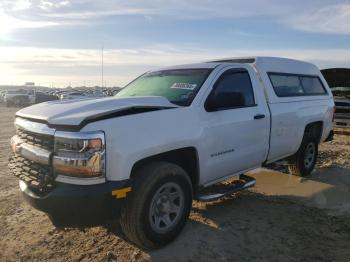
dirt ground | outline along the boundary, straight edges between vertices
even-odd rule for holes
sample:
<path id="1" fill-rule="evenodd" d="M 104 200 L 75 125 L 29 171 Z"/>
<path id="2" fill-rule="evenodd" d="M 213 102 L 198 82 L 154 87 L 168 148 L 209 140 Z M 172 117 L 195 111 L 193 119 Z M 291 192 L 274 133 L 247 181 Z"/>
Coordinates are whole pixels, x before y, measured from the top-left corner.
<path id="1" fill-rule="evenodd" d="M 172 243 L 161 250 L 145 252 L 123 240 L 117 223 L 113 221 L 103 226 L 81 230 L 74 229 L 58 230 L 52 225 L 46 215 L 29 207 L 23 200 L 18 189 L 18 180 L 10 175 L 6 165 L 10 151 L 8 142 L 14 131 L 13 122 L 14 108 L 8 109 L 0 105 L 0 261 L 350 261 L 350 137 L 336 136 L 334 141 L 321 146 L 318 166 L 312 175 L 306 179 L 292 176 L 281 172 L 264 169 L 256 170 L 250 173 L 257 178 L 256 188 L 210 203 L 194 202 L 189 222 L 179 237 Z M 276 170 L 280 170 L 277 165 Z"/>

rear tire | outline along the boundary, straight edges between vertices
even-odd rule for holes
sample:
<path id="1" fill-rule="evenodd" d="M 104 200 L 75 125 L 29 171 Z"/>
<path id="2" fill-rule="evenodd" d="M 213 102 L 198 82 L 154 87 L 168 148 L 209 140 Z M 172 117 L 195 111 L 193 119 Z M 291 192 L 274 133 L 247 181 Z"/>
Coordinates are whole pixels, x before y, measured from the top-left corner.
<path id="1" fill-rule="evenodd" d="M 166 162 L 155 162 L 144 166 L 138 169 L 135 174 L 135 179 L 133 185 L 133 191 L 129 194 L 125 204 L 121 211 L 120 221 L 121 227 L 124 233 L 129 240 L 144 249 L 151 250 L 166 245 L 177 237 L 183 228 L 188 218 L 192 204 L 192 187 L 191 182 L 186 172 L 180 167 L 174 164 Z"/>
<path id="2" fill-rule="evenodd" d="M 294 155 L 290 158 L 288 167 L 291 174 L 303 177 L 308 175 L 311 173 L 315 166 L 317 160 L 318 152 L 318 142 L 316 138 L 311 134 L 313 133 L 305 133 L 300 147 L 296 154 Z"/>

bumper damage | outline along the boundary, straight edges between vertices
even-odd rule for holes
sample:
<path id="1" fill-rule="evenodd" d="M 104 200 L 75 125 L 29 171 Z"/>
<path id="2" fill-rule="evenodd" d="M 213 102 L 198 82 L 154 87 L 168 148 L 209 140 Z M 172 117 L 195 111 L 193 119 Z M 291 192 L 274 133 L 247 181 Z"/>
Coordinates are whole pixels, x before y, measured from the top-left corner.
<path id="1" fill-rule="evenodd" d="M 75 185 L 63 183 L 56 183 L 53 189 L 47 194 L 43 196 L 38 195 L 29 188 L 26 183 L 20 180 L 20 188 L 26 201 L 33 207 L 46 213 L 56 227 L 82 227 L 100 225 L 106 220 L 114 218 L 118 216 L 120 208 L 124 201 L 127 194 L 126 193 L 131 190 L 129 180 L 119 181 L 114 182 L 110 181 L 102 184 L 92 185 Z"/>

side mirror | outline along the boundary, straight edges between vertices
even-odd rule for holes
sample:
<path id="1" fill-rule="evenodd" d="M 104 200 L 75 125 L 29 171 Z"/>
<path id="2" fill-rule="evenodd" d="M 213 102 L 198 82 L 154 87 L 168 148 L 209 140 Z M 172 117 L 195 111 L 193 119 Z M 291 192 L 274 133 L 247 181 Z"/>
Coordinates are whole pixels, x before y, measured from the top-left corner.
<path id="1" fill-rule="evenodd" d="M 215 92 L 214 92 L 212 93 L 211 93 L 205 105 L 206 110 L 209 112 L 217 111 L 221 109 L 223 110 L 226 109 L 238 107 L 241 107 L 245 105 L 245 101 L 244 97 L 242 93 L 234 92 L 227 92 L 215 94 Z"/>

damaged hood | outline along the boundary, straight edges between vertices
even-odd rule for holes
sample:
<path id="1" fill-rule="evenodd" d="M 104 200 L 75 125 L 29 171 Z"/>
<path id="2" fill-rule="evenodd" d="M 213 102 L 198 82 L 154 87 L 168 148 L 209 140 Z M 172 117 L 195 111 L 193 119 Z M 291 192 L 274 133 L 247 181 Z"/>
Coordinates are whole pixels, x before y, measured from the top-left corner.
<path id="1" fill-rule="evenodd" d="M 178 106 L 169 102 L 166 98 L 155 96 L 153 97 L 131 97 L 123 98 L 111 97 L 99 99 L 81 99 L 77 100 L 55 101 L 46 102 L 35 105 L 19 110 L 16 114 L 16 116 L 45 122 L 50 125 L 77 126 L 91 122 L 105 119 L 114 115 L 118 116 L 169 108 L 176 108 Z"/>

